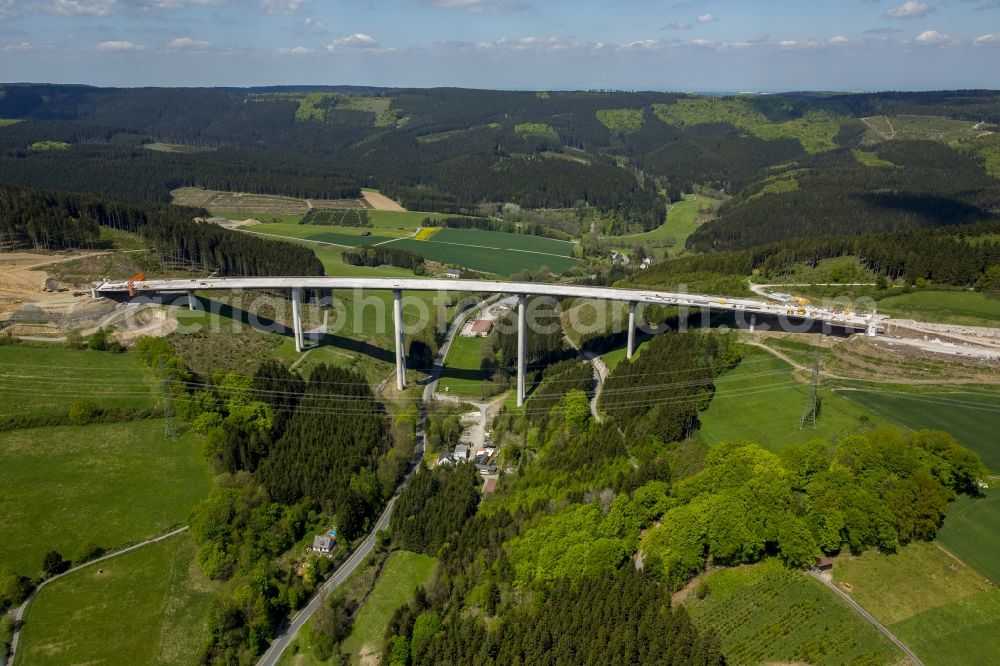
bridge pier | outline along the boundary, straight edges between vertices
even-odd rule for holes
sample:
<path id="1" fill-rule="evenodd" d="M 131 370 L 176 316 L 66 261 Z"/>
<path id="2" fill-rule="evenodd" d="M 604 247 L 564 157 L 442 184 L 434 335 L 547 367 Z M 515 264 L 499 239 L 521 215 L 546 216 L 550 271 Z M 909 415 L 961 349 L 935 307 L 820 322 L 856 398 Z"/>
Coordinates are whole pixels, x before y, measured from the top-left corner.
<path id="1" fill-rule="evenodd" d="M 393 290 L 393 314 L 396 361 L 397 389 L 403 391 L 406 385 L 404 354 L 403 349 L 403 340 L 402 299 L 402 294 L 401 290 Z"/>
<path id="2" fill-rule="evenodd" d="M 628 331 L 627 352 L 626 358 L 630 360 L 633 356 L 635 345 L 636 312 L 637 307 L 637 303 L 632 300 L 629 304 Z"/>
<path id="3" fill-rule="evenodd" d="M 526 294 L 518 294 L 518 340 L 517 369 L 517 407 L 523 406 L 525 395 L 526 342 Z"/>
<path id="4" fill-rule="evenodd" d="M 301 305 L 302 297 L 301 288 L 295 287 L 292 290 L 292 302 L 293 330 L 295 341 L 295 346 L 296 352 L 302 352 L 304 347 L 303 340 L 303 331 Z"/>
<path id="5" fill-rule="evenodd" d="M 756 313 L 751 315 L 749 331 L 752 333 L 756 331 L 755 330 L 757 321 Z"/>
<path id="6" fill-rule="evenodd" d="M 187 290 L 187 296 L 188 306 L 190 311 L 195 311 L 195 298 L 193 290 Z"/>

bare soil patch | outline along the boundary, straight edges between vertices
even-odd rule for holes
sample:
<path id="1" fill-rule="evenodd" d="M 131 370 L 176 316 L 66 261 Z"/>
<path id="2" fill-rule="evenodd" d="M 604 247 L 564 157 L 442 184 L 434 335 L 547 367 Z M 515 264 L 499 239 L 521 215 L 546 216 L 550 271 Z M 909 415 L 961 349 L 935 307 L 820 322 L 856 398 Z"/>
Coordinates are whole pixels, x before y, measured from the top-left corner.
<path id="1" fill-rule="evenodd" d="M 364 199 L 372 209 L 379 211 L 390 211 L 401 212 L 406 210 L 400 204 L 388 197 L 376 191 L 366 190 L 362 193 Z"/>

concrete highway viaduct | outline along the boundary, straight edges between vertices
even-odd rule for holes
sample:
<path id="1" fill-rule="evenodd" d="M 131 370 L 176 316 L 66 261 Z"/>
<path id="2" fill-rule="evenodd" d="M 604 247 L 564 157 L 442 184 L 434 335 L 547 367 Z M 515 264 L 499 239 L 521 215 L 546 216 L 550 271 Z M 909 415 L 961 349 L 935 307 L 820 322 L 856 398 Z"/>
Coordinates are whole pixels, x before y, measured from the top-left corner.
<path id="1" fill-rule="evenodd" d="M 560 284 L 473 280 L 406 278 L 291 277 L 234 277 L 224 278 L 143 280 L 126 282 L 105 282 L 93 288 L 93 295 L 125 300 L 138 296 L 158 297 L 187 295 L 189 307 L 194 308 L 196 291 L 290 291 L 296 351 L 302 351 L 304 346 L 302 306 L 304 292 L 313 290 L 331 293 L 336 290 L 392 290 L 397 386 L 401 391 L 406 385 L 403 345 L 402 292 L 407 291 L 462 292 L 517 295 L 518 301 L 517 405 L 522 405 L 525 398 L 526 342 L 526 304 L 528 296 L 548 296 L 556 298 L 579 298 L 625 302 L 629 304 L 627 358 L 631 358 L 635 347 L 636 309 L 639 303 L 734 312 L 749 316 L 751 329 L 758 315 L 783 321 L 789 319 L 821 323 L 828 327 L 859 331 L 874 336 L 887 325 L 887 318 L 874 315 L 845 312 L 833 312 L 810 306 L 803 307 L 758 300 L 662 291 Z"/>

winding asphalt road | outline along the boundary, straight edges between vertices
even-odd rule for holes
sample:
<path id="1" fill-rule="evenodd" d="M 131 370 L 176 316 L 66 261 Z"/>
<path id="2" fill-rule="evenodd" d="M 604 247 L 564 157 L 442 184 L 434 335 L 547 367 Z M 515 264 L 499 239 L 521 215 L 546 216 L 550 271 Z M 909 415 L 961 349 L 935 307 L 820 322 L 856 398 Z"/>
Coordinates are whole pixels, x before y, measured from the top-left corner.
<path id="1" fill-rule="evenodd" d="M 416 427 L 416 450 L 414 458 L 401 484 L 366 537 L 315 593 L 307 605 L 297 612 L 272 641 L 268 649 L 257 662 L 257 666 L 276 666 L 284 652 L 295 639 L 302 628 L 321 606 L 329 593 L 345 581 L 374 549 L 378 532 L 388 528 L 395 502 L 415 470 L 419 468 L 423 457 L 424 443 L 424 428 L 426 416 L 426 404 L 434 398 L 434 389 L 452 341 L 468 317 L 483 305 L 479 304 L 471 309 L 458 313 L 450 325 L 431 369 L 430 376 L 423 382 L 424 388 L 421 412 Z"/>

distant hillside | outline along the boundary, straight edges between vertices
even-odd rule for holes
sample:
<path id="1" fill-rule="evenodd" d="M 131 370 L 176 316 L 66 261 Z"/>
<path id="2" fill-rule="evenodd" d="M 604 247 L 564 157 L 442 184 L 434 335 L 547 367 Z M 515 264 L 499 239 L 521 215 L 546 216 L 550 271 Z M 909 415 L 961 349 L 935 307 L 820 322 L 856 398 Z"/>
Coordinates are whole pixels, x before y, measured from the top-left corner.
<path id="1" fill-rule="evenodd" d="M 0 183 L 110 195 L 133 201 L 168 200 L 169 190 L 184 186 L 318 198 L 356 197 L 361 186 L 377 187 L 415 210 L 488 213 L 506 202 L 529 208 L 592 208 L 618 232 L 652 229 L 662 223 L 665 202 L 703 185 L 733 196 L 716 221 L 704 226 L 687 241 L 693 250 L 738 247 L 790 237 L 881 231 L 981 221 L 1000 210 L 996 176 L 1000 174 L 1000 93 L 989 91 L 864 94 L 795 94 L 714 98 L 659 92 L 521 92 L 457 89 L 395 89 L 371 87 L 316 87 L 129 89 L 23 84 L 0 86 L 0 119 L 21 121 L 0 123 Z M 153 142 L 181 147 L 172 153 L 143 149 Z M 213 151 L 183 151 L 184 145 Z M 66 150 L 41 150 L 56 143 Z"/>

